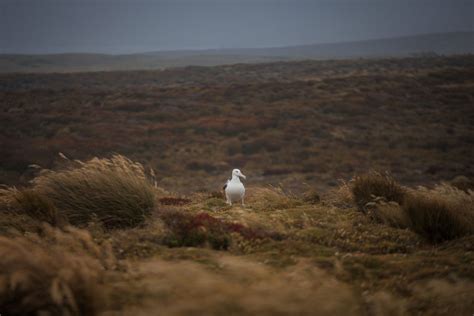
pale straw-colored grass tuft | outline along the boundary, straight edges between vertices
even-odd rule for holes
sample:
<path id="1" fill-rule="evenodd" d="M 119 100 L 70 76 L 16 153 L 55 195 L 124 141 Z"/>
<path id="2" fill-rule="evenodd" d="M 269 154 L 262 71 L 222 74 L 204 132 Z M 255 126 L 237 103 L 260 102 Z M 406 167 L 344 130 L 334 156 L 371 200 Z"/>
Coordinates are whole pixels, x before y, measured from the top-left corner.
<path id="1" fill-rule="evenodd" d="M 61 214 L 65 216 L 72 225 L 85 226 L 92 218 L 97 218 L 106 228 L 126 227 L 135 226 L 144 222 L 145 218 L 155 206 L 156 195 L 157 191 L 148 180 L 142 165 L 118 154 L 109 159 L 94 158 L 86 162 L 73 162 L 67 169 L 58 171 L 46 170 L 33 180 L 33 188 L 37 193 L 46 197 L 51 201 Z"/>

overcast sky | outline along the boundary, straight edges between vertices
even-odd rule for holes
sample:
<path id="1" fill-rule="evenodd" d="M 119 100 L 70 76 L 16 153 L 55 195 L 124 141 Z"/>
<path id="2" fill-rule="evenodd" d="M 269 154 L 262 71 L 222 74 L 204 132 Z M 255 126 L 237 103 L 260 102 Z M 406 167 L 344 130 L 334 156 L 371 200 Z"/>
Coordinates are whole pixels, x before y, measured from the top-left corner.
<path id="1" fill-rule="evenodd" d="M 86 52 L 125 53 L 164 50 L 220 48 L 268 47 L 380 38 L 438 32 L 463 31 L 474 31 L 474 0 L 278 0 L 0 0 L 0 53 L 41 53 Z"/>

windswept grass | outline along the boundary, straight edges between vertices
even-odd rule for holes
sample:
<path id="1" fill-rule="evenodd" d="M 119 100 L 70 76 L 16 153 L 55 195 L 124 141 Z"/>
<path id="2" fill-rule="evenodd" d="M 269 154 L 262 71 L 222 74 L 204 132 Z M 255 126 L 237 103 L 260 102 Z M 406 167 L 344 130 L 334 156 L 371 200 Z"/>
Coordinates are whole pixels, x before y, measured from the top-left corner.
<path id="1" fill-rule="evenodd" d="M 162 209 L 137 227 L 109 230 L 97 221 L 89 222 L 86 230 L 63 225 L 61 230 L 42 224 L 38 234 L 30 233 L 28 226 L 19 233 L 0 233 L 0 287 L 0 308 L 8 314 L 26 314 L 33 310 L 46 311 L 52 314 L 123 314 L 146 315 L 158 312 L 168 315 L 204 314 L 209 315 L 282 315 L 287 314 L 310 315 L 368 314 L 373 315 L 392 315 L 419 314 L 442 315 L 450 310 L 465 311 L 471 309 L 473 278 L 473 235 L 440 244 L 432 244 L 423 232 L 415 233 L 404 205 L 379 199 L 369 205 L 366 213 L 360 212 L 354 204 L 347 204 L 351 189 L 344 183 L 340 188 L 320 200 L 285 193 L 282 189 L 248 187 L 247 207 L 225 205 L 223 198 L 200 192 L 178 198 L 169 194 L 161 199 Z M 438 197 L 450 205 L 472 205 L 471 194 L 445 186 L 440 186 L 433 189 L 406 189 L 406 200 L 419 194 Z M 425 292 L 427 281 L 436 279 L 460 293 L 455 299 L 449 291 Z M 412 229 L 398 229 L 405 219 Z M 433 298 L 446 304 L 430 305 Z M 0 229 L 6 220 L 0 217 Z M 28 217 L 31 221 L 39 223 L 39 219 Z"/>
<path id="2" fill-rule="evenodd" d="M 54 226 L 58 225 L 60 221 L 58 211 L 52 201 L 44 195 L 39 194 L 37 191 L 30 189 L 23 190 L 15 190 L 13 195 L 14 201 L 18 204 L 18 208 L 24 213 L 32 218 L 41 222 L 45 222 L 49 224 Z"/>
<path id="3" fill-rule="evenodd" d="M 398 203 L 394 202 L 388 202 L 381 201 L 374 203 L 369 207 L 367 213 L 370 217 L 376 221 L 393 227 L 400 228 L 409 228 L 411 225 L 410 218 L 404 210 Z"/>
<path id="4" fill-rule="evenodd" d="M 410 228 L 432 242 L 439 242 L 452 239 L 474 233 L 474 196 L 471 190 L 464 191 L 446 184 L 439 185 L 432 189 L 421 187 L 417 189 L 404 189 L 391 177 L 377 173 L 360 176 L 355 179 L 352 189 L 354 201 L 360 209 L 376 221 L 400 228 Z"/>
<path id="5" fill-rule="evenodd" d="M 432 190 L 421 188 L 415 192 L 407 195 L 403 204 L 403 209 L 410 221 L 412 229 L 423 236 L 432 241 L 437 242 L 451 239 L 474 233 L 474 196 L 471 191 L 467 193 L 458 189 L 445 185 L 441 185 Z"/>
<path id="6" fill-rule="evenodd" d="M 405 195 L 405 191 L 390 175 L 377 172 L 372 172 L 367 174 L 355 177 L 352 188 L 354 200 L 359 209 L 363 211 L 367 211 L 367 204 L 379 198 L 383 198 L 386 201 L 393 201 L 401 204 Z"/>
<path id="7" fill-rule="evenodd" d="M 271 267 L 237 257 L 223 255 L 217 258 L 213 258 L 214 263 L 219 269 L 210 270 L 201 264 L 194 262 L 186 261 L 168 262 L 157 259 L 141 265 L 138 276 L 149 295 L 144 296 L 140 308 L 130 308 L 124 311 L 125 314 L 142 315 L 160 314 L 173 316 L 196 315 L 260 315 L 264 316 L 279 315 L 362 315 L 362 311 L 356 296 L 350 287 L 306 261 L 300 263 L 284 271 L 279 271 Z M 173 297 L 179 297 L 179 301 L 169 299 Z"/>
<path id="8" fill-rule="evenodd" d="M 147 180 L 143 166 L 120 155 L 116 155 L 109 159 L 101 159 L 95 158 L 86 162 L 74 162 L 72 166 L 64 170 L 56 171 L 45 171 L 38 177 L 34 179 L 34 197 L 36 202 L 49 200 L 67 219 L 72 225 L 83 226 L 93 219 L 97 219 L 107 228 L 115 228 L 136 226 L 144 222 L 145 218 L 155 206 L 156 194 L 155 188 Z M 23 194 L 19 201 L 31 209 L 31 197 Z"/>
<path id="9" fill-rule="evenodd" d="M 104 289 L 101 284 L 104 270 L 113 266 L 115 262 L 111 253 L 105 248 L 101 248 L 94 243 L 87 232 L 71 228 L 65 232 L 45 227 L 42 237 L 37 236 L 9 238 L 0 236 L 0 310 L 6 315 L 95 315 L 106 306 Z"/>

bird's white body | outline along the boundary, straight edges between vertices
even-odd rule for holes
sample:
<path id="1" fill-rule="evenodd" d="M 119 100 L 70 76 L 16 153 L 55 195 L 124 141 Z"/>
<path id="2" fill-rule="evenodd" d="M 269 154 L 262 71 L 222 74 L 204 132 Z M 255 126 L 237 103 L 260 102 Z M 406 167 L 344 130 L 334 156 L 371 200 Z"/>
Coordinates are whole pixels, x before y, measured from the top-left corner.
<path id="1" fill-rule="evenodd" d="M 227 202 L 230 206 L 234 202 L 241 202 L 243 206 L 244 204 L 245 188 L 243 184 L 240 180 L 240 177 L 246 178 L 245 177 L 238 169 L 234 169 L 232 174 L 232 178 L 231 179 L 227 181 L 227 183 L 224 188 Z"/>

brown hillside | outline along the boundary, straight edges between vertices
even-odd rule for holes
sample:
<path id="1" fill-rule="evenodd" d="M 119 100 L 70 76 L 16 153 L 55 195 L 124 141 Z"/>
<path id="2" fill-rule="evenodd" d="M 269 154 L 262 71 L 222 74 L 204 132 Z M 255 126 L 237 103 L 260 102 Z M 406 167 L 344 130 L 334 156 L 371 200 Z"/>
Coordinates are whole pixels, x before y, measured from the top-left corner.
<path id="1" fill-rule="evenodd" d="M 189 192 L 197 189 L 218 190 L 232 167 L 242 168 L 252 184 L 283 183 L 288 189 L 303 189 L 304 183 L 323 189 L 336 185 L 338 179 L 349 179 L 355 174 L 371 169 L 388 170 L 404 184 L 427 184 L 460 176 L 473 177 L 474 113 L 474 56 L 368 60 L 279 62 L 266 64 L 179 68 L 161 71 L 110 72 L 67 74 L 0 74 L 0 183 L 15 184 L 24 183 L 34 175 L 35 169 L 27 167 L 33 163 L 48 168 L 61 163 L 58 151 L 73 159 L 85 159 L 95 156 L 109 156 L 113 153 L 124 154 L 158 171 L 158 184 L 170 190 Z"/>

